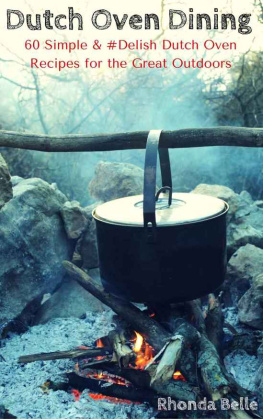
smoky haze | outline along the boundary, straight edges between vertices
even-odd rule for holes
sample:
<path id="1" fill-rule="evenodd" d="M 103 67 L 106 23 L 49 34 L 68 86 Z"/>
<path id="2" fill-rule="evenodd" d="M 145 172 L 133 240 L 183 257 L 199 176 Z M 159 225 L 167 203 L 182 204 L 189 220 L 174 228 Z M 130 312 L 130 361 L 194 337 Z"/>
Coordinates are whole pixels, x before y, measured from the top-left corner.
<path id="1" fill-rule="evenodd" d="M 111 70 L 65 70 L 61 71 L 33 70 L 28 66 L 27 55 L 16 48 L 15 37 L 12 44 L 3 47 L 0 62 L 0 87 L 1 91 L 0 116 L 1 129 L 14 130 L 48 134 L 89 134 L 103 132 L 121 132 L 156 129 L 175 130 L 182 128 L 201 128 L 223 125 L 257 127 L 262 127 L 263 87 L 262 81 L 263 57 L 256 38 L 241 36 L 242 42 L 239 51 L 229 51 L 223 56 L 221 52 L 202 55 L 197 50 L 182 54 L 183 60 L 198 59 L 221 60 L 225 57 L 233 62 L 230 71 L 221 71 L 217 69 L 148 69 L 136 70 L 131 68 Z M 209 148 L 170 150 L 174 189 L 178 191 L 189 191 L 200 183 L 221 184 L 229 186 L 238 192 L 248 190 L 256 200 L 263 197 L 262 150 L 224 147 Z M 92 201 L 88 193 L 88 184 L 93 176 L 96 164 L 101 160 L 135 164 L 143 168 L 144 162 L 144 151 L 121 151 L 94 153 L 44 153 L 19 150 L 4 150 L 3 153 L 9 165 L 12 175 L 19 175 L 23 177 L 40 177 L 50 182 L 56 182 L 59 188 L 71 199 L 75 199 L 86 205 Z M 253 5 L 254 15 L 253 27 L 255 35 L 262 32 L 262 10 L 260 4 Z M 139 56 L 146 60 L 152 58 L 152 52 L 127 52 L 125 58 L 129 60 Z M 217 41 L 228 40 L 226 34 L 211 33 L 201 34 Z M 180 55 L 178 51 L 165 51 L 163 56 L 154 55 L 154 59 L 161 59 L 165 56 L 168 60 Z M 162 24 L 162 31 L 155 40 L 158 42 L 168 35 Z M 156 13 L 161 16 L 163 3 L 158 2 Z M 58 40 L 67 40 L 64 35 L 53 33 Z M 79 58 L 77 53 L 73 52 L 69 59 L 75 60 Z M 25 38 L 29 33 L 21 32 Z"/>

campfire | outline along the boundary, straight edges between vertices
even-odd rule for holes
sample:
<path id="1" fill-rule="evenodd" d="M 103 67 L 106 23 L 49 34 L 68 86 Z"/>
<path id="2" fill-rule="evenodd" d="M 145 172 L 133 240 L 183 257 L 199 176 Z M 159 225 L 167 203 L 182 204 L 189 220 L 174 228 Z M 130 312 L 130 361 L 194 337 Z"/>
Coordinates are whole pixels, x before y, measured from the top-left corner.
<path id="1" fill-rule="evenodd" d="M 115 403 L 147 403 L 155 408 L 159 408 L 159 400 L 167 398 L 184 403 L 197 403 L 205 398 L 219 408 L 221 398 L 226 398 L 231 403 L 238 403 L 240 398 L 246 399 L 246 408 L 232 409 L 224 413 L 225 417 L 258 417 L 253 408 L 255 401 L 250 392 L 240 387 L 226 370 L 222 361 L 223 317 L 219 300 L 212 293 L 206 299 L 171 305 L 141 309 L 132 304 L 119 299 L 107 293 L 89 277 L 86 273 L 69 262 L 65 262 L 66 269 L 84 288 L 110 307 L 117 314 L 115 318 L 116 328 L 96 341 L 92 347 L 81 346 L 70 351 L 21 356 L 19 362 L 24 363 L 43 360 L 70 358 L 76 362 L 71 372 L 65 372 L 59 382 L 47 382 L 48 390 L 62 390 L 71 392 L 77 402 L 80 399 L 83 391 L 88 391 L 89 396 L 95 400 L 105 400 Z M 207 310 L 203 310 L 203 302 Z M 210 417 L 215 417 L 213 411 Z M 206 412 L 207 417 L 211 414 Z"/>
<path id="2" fill-rule="evenodd" d="M 90 359 L 85 359 L 78 361 L 75 365 L 75 370 L 78 375 L 91 379 L 99 381 L 102 385 L 105 383 L 113 384 L 121 386 L 131 387 L 132 383 L 128 380 L 115 374 L 111 374 L 107 371 L 101 370 L 90 370 L 90 366 L 96 365 L 96 360 L 101 361 L 99 364 L 106 360 L 107 362 L 107 356 L 99 356 L 101 355 L 95 357 L 95 362 Z M 129 368 L 137 370 L 144 370 L 154 359 L 154 349 L 141 334 L 135 331 L 135 337 L 127 341 L 127 345 L 133 353 L 133 355 L 129 364 Z M 105 399 L 112 402 L 121 403 L 130 403 L 130 400 L 107 396 L 100 394 L 90 392 L 89 396 L 95 400 Z M 177 380 L 186 381 L 180 371 L 174 371 L 172 379 Z M 71 389 L 76 401 L 80 400 L 81 393 L 78 389 Z M 96 342 L 96 348 L 105 348 L 103 341 L 100 337 Z M 87 355 L 89 352 L 89 348 L 82 347 L 78 349 L 87 349 Z"/>

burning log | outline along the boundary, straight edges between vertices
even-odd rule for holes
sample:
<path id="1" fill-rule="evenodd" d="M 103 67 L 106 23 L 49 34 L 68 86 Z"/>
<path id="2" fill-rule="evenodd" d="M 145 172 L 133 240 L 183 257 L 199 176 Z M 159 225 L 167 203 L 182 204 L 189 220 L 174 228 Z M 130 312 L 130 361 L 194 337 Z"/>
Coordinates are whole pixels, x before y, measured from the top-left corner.
<path id="1" fill-rule="evenodd" d="M 72 350 L 66 351 L 59 351 L 47 353 L 42 353 L 36 354 L 26 355 L 19 357 L 18 362 L 21 363 L 29 363 L 37 361 L 41 361 L 61 359 L 70 359 L 86 357 L 87 358 L 92 358 L 100 356 L 104 356 L 111 355 L 112 351 L 108 348 L 77 348 Z"/>
<path id="2" fill-rule="evenodd" d="M 50 382 L 49 388 L 56 391 L 61 390 L 68 391 L 73 388 L 81 392 L 87 389 L 103 395 L 120 399 L 123 399 L 135 402 L 147 402 L 153 406 L 157 408 L 158 397 L 155 392 L 149 389 L 144 389 L 142 392 L 142 389 L 124 385 L 109 383 L 105 383 L 105 381 L 80 376 L 73 372 L 65 374 L 62 382 Z"/>
<path id="3" fill-rule="evenodd" d="M 155 382 L 150 388 L 151 375 L 148 371 L 138 370 L 134 370 L 130 368 L 120 368 L 115 365 L 111 365 L 109 362 L 99 367 L 105 367 L 107 373 L 102 372 L 97 372 L 98 381 L 89 377 L 94 377 L 94 370 L 91 375 L 86 371 L 87 376 L 83 377 L 75 373 L 70 373 L 63 377 L 67 378 L 61 383 L 53 383 L 49 388 L 56 390 L 64 390 L 68 391 L 70 387 L 74 388 L 80 391 L 87 389 L 97 391 L 102 394 L 113 397 L 123 398 L 134 401 L 140 401 L 147 402 L 156 407 L 155 401 L 157 400 L 158 396 L 166 397 L 170 397 L 174 399 L 187 401 L 196 400 L 199 393 L 198 389 L 195 389 L 187 383 L 182 381 L 175 381 L 171 380 L 165 383 L 159 383 Z M 136 390 L 134 398 L 130 398 L 128 395 L 128 391 L 123 392 L 123 388 L 121 390 L 117 387 L 123 387 L 123 384 L 112 384 L 110 393 L 106 389 L 105 393 L 104 388 L 110 388 L 109 383 L 107 383 L 107 374 L 115 375 L 117 382 L 119 377 L 129 381 L 133 386 L 128 388 L 128 390 Z M 100 387 L 93 383 L 99 381 L 101 376 L 104 378 L 103 383 Z M 141 396 L 137 399 L 138 395 L 137 391 L 141 391 Z M 147 394 L 154 395 L 154 397 L 147 398 Z M 81 378 L 80 381 L 77 377 Z"/>

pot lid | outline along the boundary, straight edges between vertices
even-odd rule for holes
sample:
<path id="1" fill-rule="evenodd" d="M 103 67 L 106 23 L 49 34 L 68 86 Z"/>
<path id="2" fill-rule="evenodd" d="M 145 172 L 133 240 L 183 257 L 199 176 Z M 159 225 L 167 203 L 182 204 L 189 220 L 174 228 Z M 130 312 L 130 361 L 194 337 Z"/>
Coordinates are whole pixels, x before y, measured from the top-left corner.
<path id="1" fill-rule="evenodd" d="M 162 194 L 156 203 L 156 220 L 157 226 L 168 226 L 182 224 L 192 223 L 212 218 L 228 210 L 228 204 L 222 200 L 217 198 L 199 194 L 189 193 L 172 193 L 172 203 L 169 208 L 167 198 Z M 110 224 L 132 226 L 143 226 L 143 194 L 134 196 L 122 198 L 107 202 L 98 206 L 93 212 L 93 218 Z"/>

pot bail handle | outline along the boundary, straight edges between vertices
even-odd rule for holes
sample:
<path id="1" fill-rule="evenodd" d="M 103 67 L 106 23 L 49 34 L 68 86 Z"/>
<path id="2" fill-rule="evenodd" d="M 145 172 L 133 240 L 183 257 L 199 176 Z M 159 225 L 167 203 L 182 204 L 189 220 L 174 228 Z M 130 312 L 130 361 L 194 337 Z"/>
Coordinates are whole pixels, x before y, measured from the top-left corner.
<path id="1" fill-rule="evenodd" d="M 160 193 L 165 191 L 165 190 L 169 192 L 169 197 L 168 204 L 171 205 L 172 189 L 172 180 L 169 156 L 169 152 L 167 148 L 158 148 L 162 130 L 151 130 L 148 135 L 146 147 L 145 162 L 144 171 L 143 208 L 144 226 L 147 230 L 149 239 L 150 238 L 156 239 L 156 222 L 155 205 Z M 161 190 L 156 193 L 155 195 L 156 189 L 157 151 L 159 150 L 160 168 L 161 168 L 162 186 Z"/>

